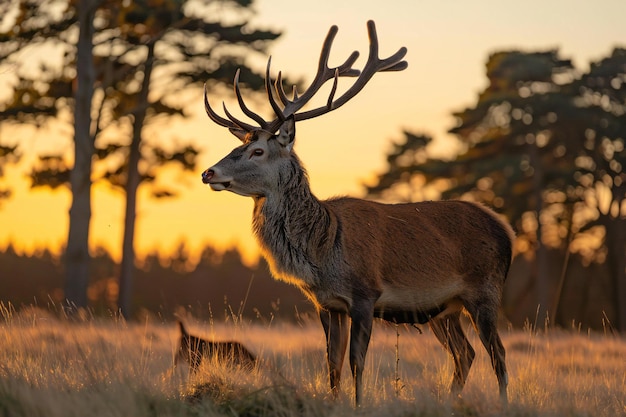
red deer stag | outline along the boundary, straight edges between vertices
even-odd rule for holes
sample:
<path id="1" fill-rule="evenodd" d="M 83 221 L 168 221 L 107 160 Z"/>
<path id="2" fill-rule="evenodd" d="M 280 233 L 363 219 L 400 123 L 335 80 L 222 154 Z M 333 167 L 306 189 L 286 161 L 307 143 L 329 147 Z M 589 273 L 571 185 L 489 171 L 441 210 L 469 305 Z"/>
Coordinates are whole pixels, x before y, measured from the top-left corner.
<path id="1" fill-rule="evenodd" d="M 202 181 L 216 191 L 225 190 L 254 198 L 253 230 L 275 278 L 297 285 L 316 306 L 326 335 L 330 386 L 334 396 L 338 394 L 341 372 L 349 335 L 350 339 L 349 359 L 354 383 L 356 405 L 362 401 L 362 375 L 374 317 L 398 323 L 429 323 L 434 334 L 454 358 L 455 369 L 451 389 L 456 394 L 463 388 L 475 354 L 462 329 L 459 312 L 464 309 L 471 319 L 489 355 L 498 380 L 501 398 L 507 402 L 507 376 L 504 348 L 497 330 L 497 318 L 503 286 L 511 261 L 513 231 L 495 213 L 480 205 L 463 201 L 443 201 L 402 204 L 385 204 L 348 197 L 320 201 L 312 194 L 306 172 L 294 150 L 295 122 L 323 115 L 341 106 L 357 94 L 378 71 L 401 71 L 406 68 L 404 47 L 387 59 L 378 58 L 378 42 L 374 22 L 368 21 L 369 57 L 362 71 L 351 68 L 359 54 L 354 51 L 343 65 L 328 68 L 328 57 L 338 27 L 332 26 L 322 47 L 317 74 L 308 89 L 300 96 L 295 89 L 291 100 L 284 92 L 280 72 L 272 85 L 269 59 L 266 71 L 266 86 L 269 102 L 277 118 L 268 122 L 245 105 L 240 92 L 238 71 L 234 78 L 235 93 L 243 113 L 260 126 L 254 126 L 237 119 L 223 106 L 227 119 L 219 115 L 210 107 L 205 90 L 205 106 L 209 117 L 218 124 L 227 128 L 244 143 L 203 173 Z M 332 79 L 333 85 L 326 105 L 296 114 L 315 94 L 323 84 Z M 338 78 L 344 76 L 358 77 L 352 86 L 335 100 Z"/>

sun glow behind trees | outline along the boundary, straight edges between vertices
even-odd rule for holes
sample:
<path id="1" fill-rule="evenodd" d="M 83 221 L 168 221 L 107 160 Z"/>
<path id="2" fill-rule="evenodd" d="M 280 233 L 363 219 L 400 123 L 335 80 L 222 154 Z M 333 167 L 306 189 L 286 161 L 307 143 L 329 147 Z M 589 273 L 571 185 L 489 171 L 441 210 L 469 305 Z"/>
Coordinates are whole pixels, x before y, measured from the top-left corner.
<path id="1" fill-rule="evenodd" d="M 484 84 L 484 61 L 492 50 L 513 47 L 537 49 L 559 46 L 563 56 L 573 58 L 582 69 L 590 61 L 607 54 L 626 34 L 618 17 L 626 12 L 626 4 L 620 1 L 599 1 L 591 8 L 583 1 L 528 2 L 497 8 L 490 2 L 476 2 L 472 5 L 402 1 L 390 6 L 380 2 L 344 2 L 320 1 L 307 11 L 281 0 L 266 0 L 258 2 L 255 22 L 284 31 L 284 35 L 270 51 L 274 67 L 297 79 L 301 77 L 308 81 L 315 68 L 319 47 L 330 24 L 340 25 L 330 62 L 358 48 L 362 55 L 357 64 L 362 63 L 367 44 L 365 20 L 375 18 L 380 35 L 391 45 L 407 45 L 409 67 L 405 72 L 379 78 L 363 91 L 358 99 L 319 120 L 299 123 L 297 150 L 309 172 L 313 189 L 322 198 L 340 194 L 362 195 L 360 183 L 369 180 L 384 169 L 384 155 L 392 138 L 399 136 L 402 129 L 423 129 L 437 138 L 432 146 L 445 153 L 449 144 L 446 132 L 453 124 L 452 111 L 471 101 Z M 223 193 L 213 193 L 200 183 L 199 173 L 238 144 L 226 130 L 214 126 L 206 119 L 199 92 L 183 97 L 193 115 L 189 123 L 174 122 L 154 129 L 161 142 L 166 143 L 176 137 L 192 137 L 203 150 L 196 172 L 191 175 L 178 200 L 156 204 L 141 196 L 138 209 L 137 250 L 140 258 L 156 246 L 167 252 L 183 240 L 192 248 L 201 248 L 206 241 L 222 249 L 238 244 L 248 262 L 255 262 L 258 252 L 250 231 L 251 202 Z M 60 248 L 64 243 L 69 205 L 67 192 L 29 191 L 24 167 L 7 167 L 7 180 L 17 185 L 13 199 L 4 202 L 0 212 L 0 248 L 13 240 L 18 250 L 31 251 L 42 245 Z M 95 184 L 91 246 L 104 245 L 119 258 L 123 216 L 122 195 L 105 184 Z M 3 127 L 0 131 L 2 143 L 27 143 L 26 149 L 66 147 L 69 130 L 59 127 L 37 133 Z M 222 95 L 230 109 L 237 109 L 230 91 Z M 257 109 L 268 108 L 260 101 L 250 103 Z M 254 65 L 265 65 L 260 58 Z"/>

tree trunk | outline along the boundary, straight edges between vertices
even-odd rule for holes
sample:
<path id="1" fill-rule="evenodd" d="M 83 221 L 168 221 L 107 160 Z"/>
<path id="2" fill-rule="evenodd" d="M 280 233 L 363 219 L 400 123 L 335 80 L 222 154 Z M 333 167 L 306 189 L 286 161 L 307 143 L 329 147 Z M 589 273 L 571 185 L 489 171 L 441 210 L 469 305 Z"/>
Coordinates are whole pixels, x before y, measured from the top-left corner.
<path id="1" fill-rule="evenodd" d="M 573 224 L 574 208 L 572 204 L 568 204 L 565 208 L 567 215 L 567 235 L 564 240 L 565 242 L 565 248 L 564 258 L 559 279 L 554 296 L 552 304 L 552 309 L 549 316 L 553 319 L 554 323 L 565 327 L 567 323 L 561 322 L 558 319 L 562 296 L 564 286 L 570 261 L 571 250 L 570 249 L 571 243 L 574 237 Z"/>
<path id="2" fill-rule="evenodd" d="M 626 218 L 617 216 L 617 218 L 608 217 L 604 223 L 606 232 L 605 243 L 608 251 L 607 256 L 607 261 L 611 277 L 613 297 L 613 303 L 615 310 L 615 321 L 612 326 L 622 333 L 626 332 L 626 225 Z"/>
<path id="3" fill-rule="evenodd" d="M 537 223 L 536 236 L 536 246 L 533 273 L 535 279 L 536 301 L 538 305 L 537 313 L 538 325 L 547 318 L 551 308 L 550 297 L 550 278 L 548 274 L 548 252 L 542 240 L 542 229 L 541 216 L 543 209 L 543 189 L 544 177 L 543 168 L 536 145 L 530 144 L 529 154 L 531 165 L 534 169 L 533 178 L 533 191 L 535 202 L 535 211 Z"/>
<path id="4" fill-rule="evenodd" d="M 148 96 L 150 85 L 150 80 L 154 58 L 154 42 L 148 44 L 148 53 L 145 64 L 143 80 L 136 111 L 134 112 L 133 133 L 128 162 L 128 174 L 126 186 L 126 202 L 122 257 L 119 282 L 119 297 L 118 304 L 121 314 L 128 319 L 132 313 L 132 298 L 135 264 L 134 236 L 135 232 L 137 190 L 141 180 L 138 167 L 141 157 L 140 150 L 142 130 L 148 106 Z"/>
<path id="5" fill-rule="evenodd" d="M 89 264 L 90 260 L 88 243 L 91 212 L 91 177 L 92 157 L 94 153 L 94 141 L 90 131 L 91 123 L 91 105 L 93 94 L 95 71 L 93 61 L 93 39 L 94 29 L 93 22 L 95 13 L 99 0 L 84 0 L 78 3 L 79 35 L 77 46 L 77 83 L 75 95 L 74 124 L 74 166 L 70 175 L 70 182 L 72 197 L 71 207 L 69 213 L 69 228 L 65 259 L 66 278 L 65 285 L 65 306 L 71 312 L 88 306 L 87 291 L 89 279 Z"/>

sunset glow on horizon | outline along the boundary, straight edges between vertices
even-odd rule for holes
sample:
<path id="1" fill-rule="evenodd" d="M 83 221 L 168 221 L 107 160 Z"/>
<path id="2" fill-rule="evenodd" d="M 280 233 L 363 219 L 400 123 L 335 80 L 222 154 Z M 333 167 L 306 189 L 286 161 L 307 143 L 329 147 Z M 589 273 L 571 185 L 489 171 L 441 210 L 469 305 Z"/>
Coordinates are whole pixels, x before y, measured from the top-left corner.
<path id="1" fill-rule="evenodd" d="M 584 70 L 590 62 L 607 56 L 613 48 L 626 45 L 626 32 L 622 20 L 626 13 L 626 2 L 619 0 L 601 0 L 592 4 L 583 0 L 546 2 L 536 0 L 507 4 L 485 0 L 473 2 L 418 2 L 406 0 L 393 2 L 369 2 L 321 0 L 296 6 L 287 0 L 260 0 L 255 3 L 256 15 L 253 20 L 255 27 L 276 29 L 284 33 L 270 49 L 273 72 L 281 71 L 294 79 L 303 77 L 308 84 L 314 74 L 321 46 L 329 27 L 334 23 L 340 27 L 331 52 L 331 65 L 340 63 L 355 49 L 362 54 L 354 66 L 361 67 L 366 59 L 368 47 L 366 20 L 375 19 L 382 56 L 387 56 L 402 46 L 408 47 L 408 69 L 398 72 L 377 74 L 357 97 L 340 109 L 317 119 L 298 123 L 295 149 L 309 172 L 312 189 L 320 199 L 343 194 L 363 197 L 362 183 L 385 169 L 385 155 L 393 141 L 400 141 L 403 130 L 432 134 L 438 151 L 444 152 L 451 142 L 447 132 L 454 124 L 452 112 L 471 105 L 486 83 L 484 64 L 493 51 L 514 49 L 531 50 L 559 49 L 561 57 L 572 59 L 577 68 Z M 165 257 L 182 244 L 195 256 L 208 244 L 222 251 L 235 247 L 241 251 L 247 264 L 256 263 L 259 253 L 251 231 L 252 200 L 225 192 L 214 192 L 200 182 L 200 173 L 219 160 L 240 143 L 226 129 L 214 125 L 204 114 L 202 92 L 191 98 L 188 110 L 192 117 L 177 120 L 165 128 L 159 127 L 158 140 L 192 140 L 203 149 L 195 172 L 189 176 L 172 173 L 170 180 L 183 184 L 179 198 L 156 201 L 140 186 L 137 211 L 136 248 L 139 259 L 157 250 Z M 29 253 L 47 247 L 57 254 L 65 244 L 71 195 L 67 189 L 31 189 L 25 164 L 6 168 L 2 184 L 13 188 L 13 195 L 0 204 L 0 251 L 12 244 L 19 252 Z M 124 206 L 123 193 L 99 181 L 92 190 L 91 247 L 104 247 L 117 260 L 121 258 Z M 71 142 L 72 126 L 35 133 L 33 129 L 0 128 L 0 145 L 20 144 L 24 159 L 32 158 L 31 150 L 64 147 Z M 227 96 L 209 95 L 210 102 L 220 111 L 222 100 L 234 114 L 241 114 L 232 94 Z M 270 107 L 251 99 L 249 105 L 262 113 Z M 349 79 L 340 81 L 340 90 L 352 83 Z M 323 91 L 318 100 L 326 100 Z"/>

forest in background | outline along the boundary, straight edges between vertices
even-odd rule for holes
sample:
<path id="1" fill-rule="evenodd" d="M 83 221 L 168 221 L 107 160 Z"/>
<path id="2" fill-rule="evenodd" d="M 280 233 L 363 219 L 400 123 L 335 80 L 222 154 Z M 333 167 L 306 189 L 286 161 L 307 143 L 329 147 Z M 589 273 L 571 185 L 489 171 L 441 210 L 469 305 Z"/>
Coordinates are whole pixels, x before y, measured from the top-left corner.
<path id="1" fill-rule="evenodd" d="M 73 199 L 66 247 L 69 255 L 58 259 L 44 252 L 34 257 L 19 255 L 9 247 L 0 264 L 0 301 L 18 306 L 40 303 L 64 304 L 133 317 L 131 305 L 143 311 L 165 314 L 181 306 L 224 306 L 224 297 L 235 313 L 241 304 L 269 315 L 274 301 L 281 299 L 281 311 L 292 311 L 288 295 L 298 291 L 270 279 L 264 264 L 253 270 L 242 266 L 237 253 L 231 261 L 216 261 L 211 249 L 198 265 L 189 265 L 184 250 L 161 262 L 156 255 L 138 264 L 133 246 L 138 186 L 148 186 L 156 198 L 175 198 L 177 190 L 154 187 L 157 172 L 171 162 L 187 174 L 193 171 L 198 153 L 192 145 L 167 151 L 145 139 L 144 124 L 185 115 L 185 109 L 168 101 L 181 85 L 197 90 L 208 79 L 211 90 L 229 85 L 236 68 L 241 66 L 249 91 L 262 89 L 262 74 L 244 69 L 247 51 L 262 56 L 281 33 L 246 27 L 248 1 L 231 5 L 244 19 L 235 25 L 214 21 L 216 14 L 191 15 L 185 1 L 147 2 L 68 1 L 60 16 L 43 0 L 24 0 L 5 6 L 3 18 L 16 20 L 0 37 L 0 68 L 13 75 L 12 92 L 0 105 L 0 124 L 41 128 L 52 121 L 73 120 L 74 159 L 65 153 L 40 155 L 31 172 L 32 187 L 70 187 Z M 439 159 L 430 153 L 431 136 L 408 132 L 387 156 L 389 167 L 366 192 L 369 197 L 389 201 L 459 198 L 481 201 L 504 215 L 515 227 L 519 252 L 505 288 L 504 313 L 515 326 L 529 320 L 540 326 L 547 314 L 550 322 L 565 326 L 626 328 L 626 66 L 626 49 L 617 47 L 609 55 L 580 70 L 557 50 L 539 51 L 504 50 L 492 53 L 485 64 L 487 87 L 479 93 L 475 103 L 452 114 L 458 123 L 450 132 L 457 136 L 459 153 L 452 159 Z M 125 192 L 126 211 L 121 265 L 115 265 L 106 253 L 88 250 L 92 180 L 104 180 Z M 18 71 L 24 48 L 45 48 L 53 38 L 60 46 L 59 66 L 44 62 L 38 72 Z M 24 150 L 22 143 L 0 143 L 0 178 L 7 166 L 17 164 Z M 126 128 L 121 143 L 100 141 L 107 128 Z M 171 70 L 174 77 L 154 88 L 153 78 L 159 68 Z M 12 198 L 12 189 L 1 187 L 0 200 Z M 187 41 L 196 37 L 203 39 L 203 51 Z M 222 281 L 233 287 L 222 293 Z M 158 44 L 169 53 L 160 56 Z M 181 56 L 189 66 L 179 66 Z"/>
<path id="2" fill-rule="evenodd" d="M 198 263 L 190 265 L 188 253 L 183 245 L 174 256 L 164 258 L 157 253 L 148 254 L 136 271 L 136 279 L 132 302 L 136 317 L 148 315 L 170 319 L 177 313 L 190 313 L 197 317 L 208 319 L 212 317 L 222 323 L 226 319 L 237 320 L 244 317 L 269 322 L 277 318 L 294 321 L 299 313 L 311 312 L 311 306 L 297 288 L 272 279 L 264 260 L 255 267 L 249 267 L 242 263 L 240 253 L 235 249 L 220 253 L 209 247 L 205 248 Z M 19 254 L 10 246 L 0 256 L 0 302 L 17 310 L 34 305 L 62 315 L 64 276 L 62 260 L 45 249 L 31 256 Z M 88 288 L 89 313 L 98 316 L 118 315 L 119 266 L 104 249 L 97 249 L 92 257 L 92 272 Z"/>
<path id="3" fill-rule="evenodd" d="M 190 314 L 202 320 L 237 320 L 258 321 L 266 324 L 275 320 L 298 321 L 301 317 L 315 314 L 312 306 L 296 287 L 272 279 L 265 261 L 261 259 L 257 266 L 249 267 L 242 262 L 240 253 L 234 248 L 221 254 L 211 247 L 206 247 L 198 263 L 193 265 L 185 248 L 182 244 L 176 255 L 165 258 L 156 253 L 147 256 L 137 268 L 136 283 L 132 307 L 138 317 L 149 315 L 163 319 L 171 319 L 174 314 Z M 566 258 L 564 253 L 552 248 L 549 254 L 548 274 L 556 279 L 552 281 L 554 287 L 562 274 L 566 274 L 555 308 L 555 317 L 548 317 L 548 322 L 538 317 L 532 274 L 533 260 L 521 255 L 515 258 L 505 286 L 501 325 L 516 328 L 554 326 L 579 330 L 589 329 L 616 332 L 612 320 L 616 313 L 612 305 L 611 281 L 605 264 L 585 261 L 578 254 Z M 34 305 L 62 315 L 64 274 L 61 259 L 44 249 L 31 256 L 17 253 L 10 245 L 0 256 L 0 302 L 3 306 L 20 310 Z M 93 270 L 88 288 L 89 312 L 95 316 L 116 316 L 119 267 L 105 250 L 99 249 L 92 256 Z M 558 288 L 550 288 L 555 294 Z"/>

